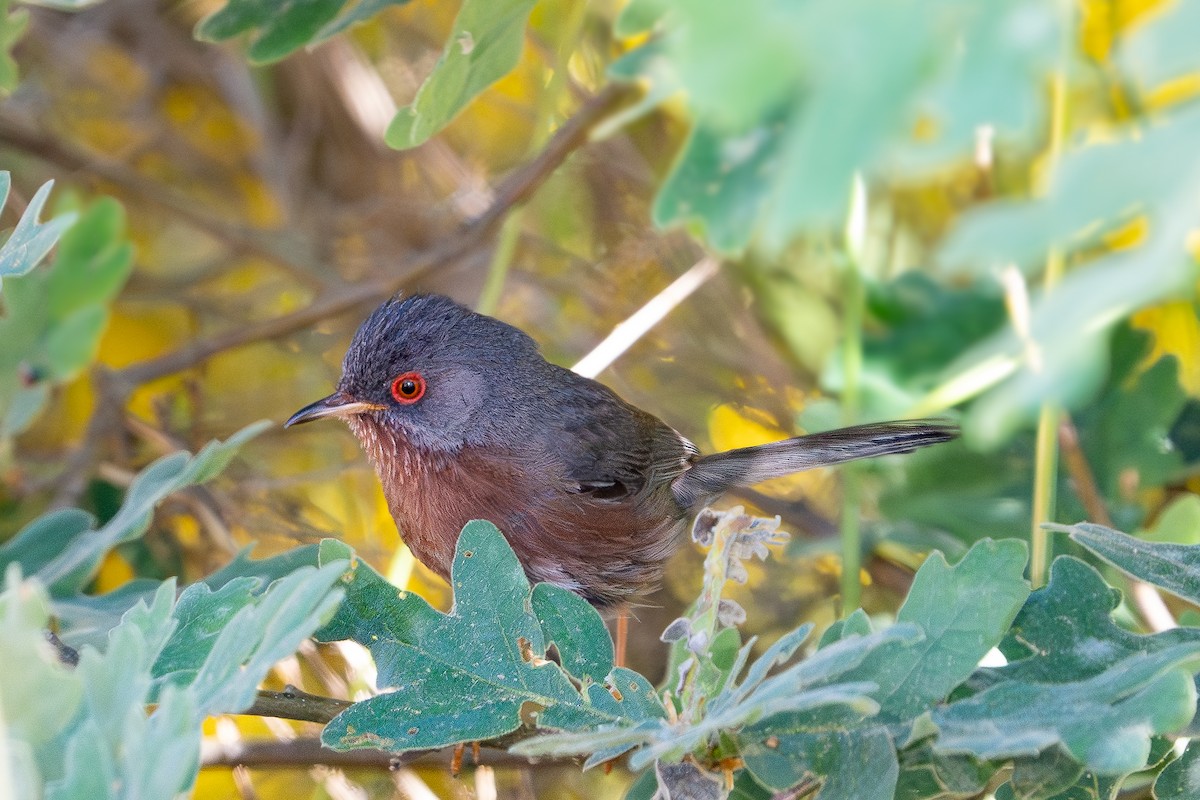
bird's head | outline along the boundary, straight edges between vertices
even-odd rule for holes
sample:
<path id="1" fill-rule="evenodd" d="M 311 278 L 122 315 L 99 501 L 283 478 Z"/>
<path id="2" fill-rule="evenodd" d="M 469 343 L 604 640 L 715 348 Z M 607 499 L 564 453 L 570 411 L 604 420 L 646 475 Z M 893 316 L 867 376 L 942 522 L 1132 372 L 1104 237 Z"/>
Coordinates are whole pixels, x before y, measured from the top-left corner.
<path id="1" fill-rule="evenodd" d="M 416 295 L 401 299 L 391 299 L 376 309 L 358 329 L 344 359 L 342 376 L 334 393 L 301 409 L 285 423 L 285 427 L 327 417 L 344 418 L 358 436 L 378 425 L 423 450 L 455 451 L 467 443 L 487 441 L 509 425 L 518 413 L 523 387 L 536 384 L 537 366 L 545 364 L 533 340 L 519 329 L 472 311 L 439 295 Z"/>

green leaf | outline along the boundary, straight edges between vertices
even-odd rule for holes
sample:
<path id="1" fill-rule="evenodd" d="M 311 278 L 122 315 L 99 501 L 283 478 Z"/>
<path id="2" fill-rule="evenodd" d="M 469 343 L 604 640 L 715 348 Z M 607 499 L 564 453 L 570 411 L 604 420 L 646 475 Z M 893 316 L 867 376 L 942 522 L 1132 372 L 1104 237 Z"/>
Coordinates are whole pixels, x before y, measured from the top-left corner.
<path id="1" fill-rule="evenodd" d="M 1025 543 L 1015 540 L 987 541 L 976 543 L 957 565 L 950 567 L 940 553 L 934 552 L 917 572 L 908 597 L 897 615 L 897 627 L 904 626 L 924 632 L 924 636 L 878 650 L 858 668 L 848 673 L 846 679 L 874 682 L 878 687 L 871 695 L 881 704 L 880 719 L 890 722 L 908 722 L 947 695 L 970 676 L 983 656 L 998 644 L 1030 591 L 1022 573 L 1027 559 Z"/>
<path id="2" fill-rule="evenodd" d="M 698 123 L 691 132 L 670 173 L 660 188 L 653 207 L 653 220 L 660 228 L 682 223 L 720 252 L 736 253 L 745 246 L 769 200 L 761 185 L 763 175 L 772 173 L 778 167 L 780 143 L 777 127 L 767 124 L 732 138 Z"/>
<path id="3" fill-rule="evenodd" d="M 954 798 L 958 800 L 980 797 L 997 768 L 968 757 L 943 754 L 934 750 L 928 740 L 915 747 L 907 747 L 899 753 L 900 769 L 895 796 L 896 800 L 932 800 L 936 798 Z"/>
<path id="4" fill-rule="evenodd" d="M 83 689 L 69 668 L 59 662 L 51 648 L 46 644 L 44 631 L 49 622 L 49 601 L 43 589 L 33 582 L 22 583 L 20 569 L 11 565 L 6 569 L 4 591 L 0 595 L 0 638 L 4 643 L 6 657 L 0 660 L 0 713 L 7 729 L 5 734 L 13 741 L 23 741 L 36 748 L 58 736 L 70 722 L 82 702 Z"/>
<path id="5" fill-rule="evenodd" d="M 1137 538 L 1146 541 L 1194 546 L 1200 544 L 1200 496 L 1190 494 L 1183 494 L 1172 500 L 1158 516 L 1151 527 L 1147 530 L 1139 531 Z"/>
<path id="6" fill-rule="evenodd" d="M 1148 126 L 1140 122 L 1116 133 L 1108 144 L 1086 143 L 1062 154 L 1049 193 L 1027 203 L 993 203 L 965 216 L 941 249 L 939 260 L 945 267 L 990 274 L 1005 264 L 1016 264 L 1033 276 L 1041 269 L 1051 248 L 1087 268 L 1073 268 L 1051 292 L 1033 296 L 1029 329 L 1035 348 L 1008 325 L 961 357 L 963 366 L 1001 360 L 1017 365 L 1014 373 L 973 404 L 964 420 L 964 434 L 982 444 L 996 444 L 1033 419 L 1046 401 L 1074 409 L 1093 396 L 1105 377 L 1107 341 L 1114 325 L 1137 309 L 1174 295 L 1190 293 L 1194 263 L 1186 247 L 1187 236 L 1200 214 L 1200 200 L 1191 189 L 1200 178 L 1200 167 L 1186 157 L 1200 133 L 1200 111 L 1191 108 Z M 1148 231 L 1137 246 L 1114 251 L 1103 246 L 1103 237 L 1139 219 Z"/>
<path id="7" fill-rule="evenodd" d="M 108 632 L 117 625 L 124 614 L 140 602 L 150 603 L 161 582 L 149 579 L 135 579 L 124 584 L 117 589 L 102 595 L 78 595 L 55 598 L 52 602 L 53 613 L 59 629 L 59 635 L 65 643 L 77 650 L 88 644 L 102 650 Z"/>
<path id="8" fill-rule="evenodd" d="M 23 36 L 29 24 L 29 13 L 25 8 L 9 12 L 10 0 L 3 0 L 0 4 L 0 93 L 9 94 L 17 87 L 19 80 L 18 66 L 10 53 Z M 0 208 L 3 204 L 4 197 L 0 195 Z M 8 191 L 6 186 L 4 191 L 1 195 L 5 195 Z"/>
<path id="9" fill-rule="evenodd" d="M 412 104 L 400 110 L 389 126 L 385 138 L 389 146 L 398 149 L 414 148 L 443 128 L 477 95 L 516 66 L 520 58 L 526 23 L 536 0 L 464 0 L 441 57 L 419 90 Z"/>
<path id="10" fill-rule="evenodd" d="M 899 768 L 892 740 L 886 729 L 880 726 L 871 726 L 848 732 L 783 735 L 769 745 L 760 743 L 746 746 L 742 751 L 747 768 L 758 781 L 769 787 L 780 791 L 793 787 L 807 777 L 823 778 L 817 800 L 893 800 L 899 773 Z"/>
<path id="11" fill-rule="evenodd" d="M 1111 669 L 1091 678 L 1068 683 L 1038 684 L 1014 680 L 1001 683 L 971 697 L 934 710 L 932 717 L 940 732 L 935 747 L 944 752 L 970 754 L 982 759 L 1001 759 L 1036 755 L 1056 745 L 1100 775 L 1120 775 L 1143 768 L 1150 754 L 1151 735 L 1173 733 L 1188 724 L 1196 707 L 1197 694 L 1191 675 L 1200 665 L 1200 643 L 1189 643 L 1125 659 L 1119 669 Z"/>
<path id="12" fill-rule="evenodd" d="M 534 615 L 531 588 L 513 551 L 493 524 L 477 521 L 469 523 L 460 534 L 452 572 L 455 601 L 451 614 L 441 614 L 416 595 L 396 589 L 362 562 L 354 560 L 342 580 L 347 592 L 346 602 L 319 636 L 325 639 L 352 637 L 369 648 L 375 658 L 380 686 L 396 690 L 353 705 L 327 725 L 322 737 L 326 745 L 338 749 L 376 747 L 396 752 L 491 738 L 511 732 L 521 726 L 523 713 L 540 727 L 565 731 L 609 725 L 617 729 L 666 716 L 648 681 L 627 670 L 613 670 L 608 688 L 590 683 L 582 696 L 559 665 L 544 660 L 546 644 L 541 621 Z M 321 559 L 346 556 L 344 546 L 331 542 L 322 544 Z M 598 622 L 585 622 L 581 627 L 593 630 Z M 594 609 L 578 609 L 595 616 Z M 594 652 L 581 661 L 593 661 Z"/>
<path id="13" fill-rule="evenodd" d="M 1121 45 L 1116 54 L 1120 65 L 1138 85 L 1143 92 L 1148 93 L 1167 81 L 1194 74 L 1200 69 L 1200 65 L 1191 35 L 1200 25 L 1200 8 L 1193 3 L 1172 3 L 1159 9 L 1147 20 L 1138 25 L 1122 38 Z"/>
<path id="14" fill-rule="evenodd" d="M 191 586 L 181 597 L 175 615 L 180 624 L 153 666 L 159 693 L 164 685 L 188 685 L 195 690 L 200 711 L 205 714 L 238 712 L 252 704 L 258 685 L 276 662 L 294 652 L 301 642 L 330 620 L 344 594 L 337 584 L 346 572 L 347 562 L 334 560 L 319 567 L 302 567 L 273 583 L 257 597 L 250 594 L 252 579 L 238 579 L 214 592 L 202 583 Z"/>
<path id="15" fill-rule="evenodd" d="M 895 720 L 906 720 L 927 709 L 932 702 L 943 698 L 970 676 L 981 659 L 999 643 L 1029 595 L 1030 589 L 1023 576 L 1027 558 L 1027 547 L 1023 541 L 1007 539 L 999 541 L 985 540 L 974 545 L 957 565 L 950 567 L 940 553 L 932 553 L 918 571 L 908 595 L 897 616 L 897 623 L 915 623 L 925 632 L 925 639 L 907 655 L 914 660 L 907 672 L 891 684 L 881 684 L 880 699 L 885 717 Z"/>
<path id="16" fill-rule="evenodd" d="M 1013 798 L 1042 798 L 1054 796 L 1068 789 L 1081 779 L 1085 768 L 1061 747 L 1056 746 L 1048 749 L 1035 757 L 1015 759 L 1013 766 L 1013 773 L 1008 783 Z"/>
<path id="17" fill-rule="evenodd" d="M 343 10 L 348 0 L 297 0 L 283 4 L 270 0 L 230 0 L 225 7 L 209 15 L 198 24 L 195 34 L 198 39 L 217 42 L 250 33 L 248 56 L 252 62 L 263 64 L 281 59 L 299 48 L 316 44 L 369 17 L 389 6 L 405 4 L 409 0 L 352 0 L 349 10 Z"/>
<path id="18" fill-rule="evenodd" d="M 237 578 L 257 578 L 265 585 L 284 577 L 302 566 L 319 566 L 319 545 L 314 544 L 294 548 L 278 555 L 263 559 L 253 559 L 248 556 L 253 546 L 242 549 L 227 565 L 201 580 L 216 591 Z M 348 548 L 346 558 L 350 558 L 352 554 Z"/>
<path id="19" fill-rule="evenodd" d="M 1200 795 L 1200 744 L 1194 740 L 1188 744 L 1183 754 L 1164 768 L 1155 781 L 1153 789 L 1156 800 L 1192 800 Z"/>
<path id="20" fill-rule="evenodd" d="M 1053 561 L 1048 584 L 1031 595 L 1007 634 L 1000 648 L 1010 663 L 1004 666 L 987 670 L 979 677 L 986 678 L 984 685 L 1009 680 L 1037 683 L 1066 683 L 1098 676 L 1109 670 L 1118 670 L 1126 660 L 1156 653 L 1178 646 L 1200 644 L 1200 630 L 1182 628 L 1151 635 L 1137 635 L 1117 625 L 1111 615 L 1121 599 L 1119 593 L 1107 585 L 1096 570 L 1079 559 L 1063 556 Z"/>
<path id="21" fill-rule="evenodd" d="M 3 278 L 21 276 L 29 272 L 48 254 L 60 237 L 76 220 L 77 214 L 70 212 L 62 214 L 44 223 L 37 221 L 55 182 L 47 181 L 33 196 L 15 228 L 0 249 L 0 288 L 3 288 Z M 7 199 L 10 180 L 9 174 L 4 172 L 4 195 Z"/>
<path id="22" fill-rule="evenodd" d="M 666 15 L 670 5 L 664 0 L 631 0 L 622 8 L 613 25 L 613 34 L 619 38 L 626 38 L 650 31 Z"/>
<path id="23" fill-rule="evenodd" d="M 710 245 L 725 252 L 739 252 L 756 239 L 776 251 L 801 230 L 824 227 L 843 219 L 854 173 L 902 177 L 943 167 L 970 152 L 978 128 L 987 123 L 1010 135 L 1027 131 L 1041 106 L 1036 75 L 1048 72 L 1064 45 L 1060 13 L 1054 5 L 1028 0 L 999 4 L 893 2 L 882 8 L 865 0 L 795 4 L 784 0 L 753 0 L 739 4 L 675 4 L 665 18 L 656 2 L 637 3 L 618 23 L 624 34 L 665 19 L 661 37 L 645 46 L 657 55 L 622 65 L 626 76 L 635 62 L 645 70 L 639 76 L 655 85 L 676 83 L 684 90 L 696 127 L 657 200 L 655 218 L 659 224 L 685 224 L 703 231 Z M 920 122 L 926 134 L 912 135 Z"/>
<path id="24" fill-rule="evenodd" d="M 613 669 L 613 644 L 607 629 L 598 615 L 591 613 L 587 601 L 578 595 L 551 584 L 542 583 L 534 587 L 532 597 L 533 610 L 541 623 L 547 645 L 554 643 L 560 655 L 562 668 L 577 678 L 601 683 Z"/>
<path id="25" fill-rule="evenodd" d="M 5 286 L 6 314 L 0 318 L 0 441 L 21 432 L 35 417 L 48 396 L 47 385 L 70 380 L 93 361 L 108 318 L 108 307 L 130 274 L 134 250 L 125 235 L 124 209 L 112 198 L 97 199 L 75 222 L 76 213 L 64 214 L 41 226 L 34 221 L 51 188 L 49 182 L 41 189 L 0 254 L 0 276 L 11 270 L 28 272 L 46 254 L 65 229 L 53 263 L 48 269 L 11 278 Z"/>
<path id="26" fill-rule="evenodd" d="M 166 496 L 184 487 L 209 480 L 226 466 L 244 442 L 270 425 L 265 421 L 244 428 L 224 442 L 213 441 L 194 456 L 181 452 L 160 458 L 140 473 L 129 488 L 121 508 L 106 525 L 95 531 L 89 530 L 82 512 L 59 511 L 31 523 L 0 548 L 0 566 L 17 562 L 47 585 L 54 596 L 69 596 L 80 592 L 94 574 L 106 553 L 118 544 L 140 537 L 148 529 L 155 506 Z"/>
<path id="27" fill-rule="evenodd" d="M 1069 533 L 1072 540 L 1080 544 L 1129 575 L 1152 584 L 1193 603 L 1200 602 L 1200 546 L 1147 542 L 1104 526 L 1091 523 L 1081 523 L 1071 526 L 1052 525 L 1048 528 Z"/>

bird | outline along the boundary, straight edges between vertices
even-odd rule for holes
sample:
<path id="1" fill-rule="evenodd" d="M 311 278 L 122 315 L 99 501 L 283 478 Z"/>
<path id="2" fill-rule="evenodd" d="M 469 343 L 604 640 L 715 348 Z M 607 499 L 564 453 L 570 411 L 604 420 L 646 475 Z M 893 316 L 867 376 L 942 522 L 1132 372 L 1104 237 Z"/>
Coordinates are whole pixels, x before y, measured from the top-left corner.
<path id="1" fill-rule="evenodd" d="M 490 520 L 503 532 L 531 582 L 548 582 L 576 593 L 600 609 L 621 609 L 643 598 L 660 584 L 667 562 L 685 537 L 689 519 L 728 490 L 809 469 L 864 458 L 905 452 L 954 439 L 958 428 L 944 420 L 913 420 L 865 424 L 705 455 L 687 438 L 657 417 L 623 400 L 609 387 L 545 360 L 533 338 L 520 329 L 433 293 L 392 297 L 375 309 L 357 330 L 346 353 L 336 391 L 294 413 L 284 427 L 331 417 L 346 421 L 377 473 L 391 514 L 405 543 L 417 559 L 448 581 L 460 530 L 472 519 Z"/>

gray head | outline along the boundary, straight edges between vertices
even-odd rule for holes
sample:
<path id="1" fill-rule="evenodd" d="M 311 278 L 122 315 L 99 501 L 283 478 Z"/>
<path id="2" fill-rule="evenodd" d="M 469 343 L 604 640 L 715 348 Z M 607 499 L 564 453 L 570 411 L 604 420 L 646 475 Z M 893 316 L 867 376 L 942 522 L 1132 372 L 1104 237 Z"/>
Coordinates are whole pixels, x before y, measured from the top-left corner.
<path id="1" fill-rule="evenodd" d="M 361 437 L 360 425 L 377 425 L 402 435 L 405 440 L 425 450 L 455 450 L 467 443 L 485 442 L 507 431 L 521 415 L 522 397 L 535 390 L 547 365 L 539 353 L 535 342 L 524 332 L 498 320 L 478 314 L 440 295 L 416 295 L 391 299 L 376 309 L 358 329 L 344 358 L 343 373 L 335 393 L 297 412 L 285 425 L 297 424 L 328 416 L 344 417 Z"/>

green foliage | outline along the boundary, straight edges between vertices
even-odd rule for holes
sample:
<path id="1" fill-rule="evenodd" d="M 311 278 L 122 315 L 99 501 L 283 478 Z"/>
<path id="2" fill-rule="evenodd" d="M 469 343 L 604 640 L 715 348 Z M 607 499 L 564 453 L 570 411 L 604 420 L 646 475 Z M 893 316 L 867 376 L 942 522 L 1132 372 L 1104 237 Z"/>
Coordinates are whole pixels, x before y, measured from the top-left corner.
<path id="1" fill-rule="evenodd" d="M 9 12 L 10 0 L 3 0 L 0 4 L 0 92 L 7 94 L 15 89 L 19 81 L 18 66 L 10 53 L 25 32 L 29 22 L 29 12 L 25 8 Z M 7 178 L 3 195 L 7 194 Z M 0 198 L 0 208 L 4 204 Z"/>
<path id="2" fill-rule="evenodd" d="M 198 39 L 219 42 L 250 33 L 250 44 L 246 55 L 253 62 L 263 64 L 281 59 L 302 47 L 315 45 L 372 16 L 390 6 L 405 4 L 409 0 L 351 0 L 347 9 L 347 0 L 302 0 L 283 4 L 270 0 L 230 0 L 226 6 L 210 14 L 198 24 L 195 34 Z"/>
<path id="3" fill-rule="evenodd" d="M 25 429 L 42 409 L 51 387 L 73 378 L 93 361 L 108 318 L 110 305 L 132 269 L 133 249 L 126 237 L 124 211 L 114 199 L 102 197 L 81 213 L 67 212 L 43 224 L 36 221 L 53 183 L 47 183 L 39 190 L 0 253 L 0 275 L 12 275 L 3 286 L 6 312 L 0 319 L 0 445 Z M 62 234 L 53 263 L 47 269 L 29 272 L 51 249 Z"/>
<path id="4" fill-rule="evenodd" d="M 275 581 L 236 576 L 215 589 L 198 582 L 177 596 L 174 580 L 119 593 L 119 598 L 92 598 L 80 593 L 100 557 L 114 545 L 145 532 L 153 506 L 170 492 L 214 476 L 255 429 L 251 428 L 223 443 L 214 443 L 193 458 L 181 453 L 156 462 L 134 481 L 117 516 L 99 531 L 89 531 L 90 518 L 75 510 L 53 512 L 38 519 L 2 550 L 7 582 L 0 596 L 0 640 L 5 641 L 5 658 L 0 666 L 0 716 L 6 728 L 5 770 L 0 772 L 0 793 L 16 797 L 77 798 L 170 798 L 190 789 L 199 768 L 200 724 L 206 715 L 241 711 L 250 705 L 269 668 L 327 621 L 343 597 L 338 583 L 347 565 L 335 560 L 323 566 L 297 566 Z M 64 662 L 47 641 L 45 632 L 54 626 L 68 642 L 80 648 L 77 667 Z M 77 613 L 58 614 L 62 603 Z"/>
<path id="5" fill-rule="evenodd" d="M 1180 473 L 1184 461 L 1178 445 L 1164 446 L 1174 440 L 1172 428 L 1188 401 L 1178 379 L 1178 363 L 1170 356 L 1146 365 L 1152 342 L 1148 335 L 1122 324 L 1111 336 L 1109 374 L 1097 399 L 1074 417 L 1080 444 L 1114 521 L 1129 529 L 1142 523 L 1143 509 L 1119 487 L 1124 476 L 1136 474 L 1145 485 L 1160 485 Z M 922 525 L 920 534 L 887 528 L 893 536 L 908 535 L 909 539 L 929 538 L 931 529 L 946 532 L 968 544 L 984 536 L 1000 537 L 1026 526 L 1030 513 L 1029 487 L 1033 479 L 1033 436 L 1022 433 L 994 452 L 980 453 L 959 442 L 911 455 L 902 478 L 887 487 L 880 506 L 889 519 Z M 1078 520 L 1087 513 L 1076 498 L 1067 474 L 1059 476 L 1057 519 L 1062 522 Z M 906 398 L 914 397 L 920 377 L 888 384 L 888 392 Z M 968 309 L 980 308 L 968 295 L 953 294 Z M 890 315 L 901 333 L 907 330 L 906 318 Z M 938 302 L 931 306 L 931 313 L 954 316 Z M 878 347 L 867 351 L 887 362 L 891 357 Z M 879 401 L 886 410 L 881 416 L 898 413 L 896 406 Z M 959 329 L 952 320 L 947 327 Z M 894 354 L 903 358 L 903 349 Z"/>
<path id="6" fill-rule="evenodd" d="M 605 672 L 607 685 L 589 682 L 577 687 L 557 665 L 546 660 L 547 632 L 534 612 L 528 580 L 502 535 L 490 523 L 474 522 L 464 528 L 455 556 L 452 579 L 456 592 L 454 609 L 448 616 L 433 609 L 419 596 L 394 589 L 367 565 L 355 561 L 343 580 L 349 597 L 330 624 L 319 634 L 322 639 L 354 638 L 371 650 L 377 664 L 379 685 L 396 689 L 352 706 L 325 727 L 323 742 L 336 749 L 371 747 L 400 752 L 504 736 L 521 726 L 523 716 L 534 718 L 539 727 L 567 730 L 604 725 L 629 727 L 666 714 L 648 681 L 624 668 Z M 604 658 L 604 649 L 576 636 L 580 633 L 607 635 L 593 608 L 576 604 L 573 611 L 592 618 L 574 625 L 562 625 L 565 604 L 552 602 L 538 605 L 551 611 L 549 632 L 566 663 L 588 665 Z M 325 542 L 320 560 L 344 559 L 350 554 L 343 544 Z"/>
<path id="7" fill-rule="evenodd" d="M 90 516 L 73 508 L 51 512 L 33 521 L 0 548 L 0 565 L 19 564 L 23 571 L 38 579 L 56 597 L 69 597 L 82 591 L 94 574 L 105 554 L 118 544 L 140 537 L 149 526 L 154 508 L 165 496 L 186 486 L 205 482 L 223 470 L 245 441 L 263 430 L 268 423 L 261 422 L 247 427 L 224 442 L 212 442 L 194 456 L 181 452 L 162 457 L 147 468 L 131 485 L 120 511 L 100 529 L 93 530 Z"/>
<path id="8" fill-rule="evenodd" d="M 1071 539 L 1133 577 L 1149 582 L 1193 603 L 1200 602 L 1200 547 L 1167 543 L 1147 542 L 1101 525 L 1090 523 L 1081 523 L 1071 526 L 1049 526 L 1054 529 L 1070 533 Z"/>
<path id="9" fill-rule="evenodd" d="M 442 129 L 477 95 L 516 66 L 523 46 L 527 20 L 536 0 L 464 0 L 441 57 L 419 90 L 412 104 L 400 110 L 388 128 L 385 139 L 390 146 L 401 149 L 417 146 Z"/>
<path id="10" fill-rule="evenodd" d="M 47 181 L 35 194 L 22 214 L 17 226 L 9 235 L 0 250 L 0 288 L 3 288 L 3 279 L 24 275 L 32 270 L 50 251 L 61 236 L 72 226 L 78 215 L 72 212 L 61 214 L 44 223 L 38 220 L 53 186 L 54 181 Z M 0 171 L 0 207 L 6 203 L 11 186 L 11 174 L 7 171 Z"/>
<path id="11" fill-rule="evenodd" d="M 1154 795 L 1157 800 L 1186 800 L 1200 795 L 1200 746 L 1189 744 L 1182 755 L 1164 768 L 1155 781 L 1154 786 Z"/>
<path id="12" fill-rule="evenodd" d="M 977 127 L 986 122 L 1011 135 L 1024 131 L 1039 112 L 1038 86 L 1027 77 L 1046 72 L 1062 45 L 1062 11 L 1055 4 L 1022 2 L 969 6 L 948 2 L 920 3 L 822 2 L 798 5 L 777 0 L 758 0 L 748 5 L 638 3 L 621 17 L 617 31 L 628 34 L 655 22 L 661 35 L 614 69 L 614 76 L 667 84 L 658 95 L 682 89 L 694 118 L 694 129 L 660 191 L 654 212 L 658 224 L 689 223 L 714 247 L 725 252 L 740 251 L 756 239 L 777 250 L 800 231 L 839 222 L 848 204 L 854 172 L 908 174 L 940 167 L 970 151 Z M 913 136 L 913 127 L 923 122 L 930 135 Z"/>
<path id="13" fill-rule="evenodd" d="M 241 711 L 251 703 L 257 685 L 277 658 L 292 651 L 326 619 L 341 598 L 336 583 L 345 565 L 335 563 L 323 569 L 305 568 L 253 595 L 248 592 L 236 599 L 236 610 L 213 645 L 195 623 L 198 609 L 191 586 L 176 605 L 174 581 L 162 583 L 149 605 L 139 601 L 109 633 L 103 649 L 85 646 L 75 669 L 60 663 L 45 642 L 51 604 L 37 580 L 21 581 L 18 567 L 10 567 L 5 591 L 0 597 L 0 624 L 8 658 L 0 669 L 0 707 L 9 728 L 13 796 L 60 798 L 169 798 L 190 788 L 199 767 L 200 722 L 206 714 Z M 157 665 L 177 663 L 194 659 L 196 670 L 166 672 Z"/>
<path id="14" fill-rule="evenodd" d="M 403 149 L 417 146 L 442 129 L 481 92 L 512 70 L 518 64 L 524 42 L 526 23 L 536 0 L 466 0 L 460 9 L 442 55 L 410 105 L 400 110 L 389 126 L 385 139 L 392 148 Z M 266 63 L 283 58 L 300 47 L 315 45 L 388 7 L 403 4 L 409 0 L 360 0 L 345 10 L 346 0 L 309 0 L 281 5 L 271 0 L 230 0 L 226 6 L 205 18 L 196 28 L 196 37 L 210 41 L 221 41 L 251 33 L 247 56 L 256 63 Z"/>
<path id="15" fill-rule="evenodd" d="M 634 770 L 654 765 L 659 785 L 699 779 L 664 767 L 687 760 L 713 768 L 724 758 L 741 757 L 754 785 L 782 791 L 808 779 L 819 779 L 823 798 L 966 795 L 979 791 L 1006 761 L 1014 762 L 1011 796 L 1046 797 L 1091 781 L 1117 785 L 1121 777 L 1150 765 L 1152 737 L 1184 729 L 1196 707 L 1192 675 L 1200 666 L 1200 638 L 1184 630 L 1145 638 L 1119 630 L 1107 615 L 1115 597 L 1094 571 L 1072 558 L 1058 560 L 1049 586 L 1031 595 L 1023 576 L 1027 551 L 1020 541 L 980 541 L 953 567 L 935 553 L 921 569 L 894 625 L 876 632 L 861 611 L 829 630 L 809 658 L 795 660 L 811 624 L 785 635 L 752 662 L 753 639 L 737 647 L 736 628 L 718 623 L 716 636 L 703 635 L 702 621 L 734 564 L 774 534 L 774 527 L 735 511 L 702 523 L 700 538 L 726 561 L 724 570 L 710 562 L 702 602 L 672 628 L 690 656 L 681 663 L 677 684 L 660 696 L 636 673 L 612 668 L 608 638 L 592 608 L 546 586 L 531 589 L 513 553 L 494 526 L 476 521 L 463 530 L 454 565 L 455 609 L 448 615 L 435 611 L 417 596 L 396 590 L 368 567 L 354 560 L 343 581 L 347 599 L 320 639 L 354 638 L 372 649 L 386 693 L 350 707 L 326 728 L 325 742 L 334 748 L 379 747 L 400 752 L 520 733 L 512 751 L 531 756 L 585 755 L 590 766 L 627 754 Z M 1013 660 L 1007 667 L 980 671 L 978 662 L 997 645 Z M 326 541 L 319 558 L 351 558 L 345 546 Z M 545 658 L 551 640 L 560 655 L 558 663 Z"/>
<path id="16" fill-rule="evenodd" d="M 1179 165 L 1192 163 L 1180 158 L 1200 131 L 1200 112 L 1184 112 L 1148 129 L 1140 124 L 1122 132 L 1112 144 L 1082 146 L 1064 154 L 1048 194 L 1029 203 L 986 206 L 966 217 L 940 251 L 944 266 L 988 270 L 1010 262 L 1036 276 L 1050 250 L 1082 259 L 1102 241 L 1102 236 L 1138 220 L 1148 231 L 1138 246 L 1090 258 L 1087 269 L 1073 270 L 1054 291 L 1034 297 L 1029 332 L 1041 358 L 1028 361 L 1029 343 L 1014 329 L 1006 326 L 962 356 L 966 365 L 999 358 L 1015 365 L 1014 375 L 972 406 L 964 420 L 964 430 L 984 443 L 998 443 L 1035 416 L 1041 403 L 1049 399 L 1074 408 L 1093 395 L 1105 376 L 1108 336 L 1114 324 L 1138 308 L 1184 291 L 1194 279 L 1193 263 L 1185 248 L 1186 236 L 1200 214 L 1200 203 L 1190 190 L 1197 176 Z M 1129 178 L 1118 183 L 1109 179 L 1116 169 Z"/>

